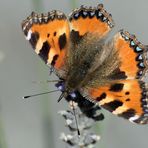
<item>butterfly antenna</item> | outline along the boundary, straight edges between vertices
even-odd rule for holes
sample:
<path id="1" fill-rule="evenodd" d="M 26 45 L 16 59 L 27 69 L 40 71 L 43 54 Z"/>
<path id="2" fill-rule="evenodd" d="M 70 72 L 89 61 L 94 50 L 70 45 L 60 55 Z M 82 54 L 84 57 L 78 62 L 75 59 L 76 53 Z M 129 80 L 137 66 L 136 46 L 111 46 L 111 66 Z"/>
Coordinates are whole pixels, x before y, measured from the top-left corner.
<path id="1" fill-rule="evenodd" d="M 39 83 L 39 84 L 42 83 L 53 83 L 51 82 L 55 83 L 53 82 L 59 82 L 59 80 L 48 80 L 44 81 L 33 81 L 31 82 L 36 84 Z"/>
<path id="2" fill-rule="evenodd" d="M 74 115 L 74 116 L 76 123 L 77 131 L 79 137 L 80 135 L 80 130 L 79 132 L 78 122 L 76 116 L 76 111 L 74 105 L 74 101 L 72 101 L 72 107 Z"/>
<path id="3" fill-rule="evenodd" d="M 25 96 L 24 95 L 23 99 L 27 99 L 28 98 L 37 96 L 47 94 L 59 91 L 60 90 L 52 90 L 54 91 L 50 91 L 41 93 L 31 95 Z"/>
<path id="4" fill-rule="evenodd" d="M 59 98 L 57 102 L 60 102 L 62 99 L 62 97 L 63 99 L 66 93 L 64 92 L 63 91 Z"/>

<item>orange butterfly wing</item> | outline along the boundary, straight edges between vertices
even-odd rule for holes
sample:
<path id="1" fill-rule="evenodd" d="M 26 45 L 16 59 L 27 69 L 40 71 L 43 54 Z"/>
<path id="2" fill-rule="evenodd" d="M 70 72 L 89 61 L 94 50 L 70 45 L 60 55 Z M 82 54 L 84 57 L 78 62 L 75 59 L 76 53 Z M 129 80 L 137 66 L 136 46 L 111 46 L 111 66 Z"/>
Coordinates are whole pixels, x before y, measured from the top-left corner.
<path id="1" fill-rule="evenodd" d="M 147 93 L 148 89 L 146 84 L 140 80 L 144 75 L 147 69 L 147 65 L 146 56 L 147 46 L 144 45 L 137 40 L 135 36 L 130 34 L 126 31 L 121 30 L 120 32 L 116 34 L 113 40 L 109 44 L 113 49 L 117 51 L 119 62 L 120 60 L 119 70 L 120 68 L 119 72 L 125 73 L 125 77 L 119 78 L 121 77 L 115 77 L 114 80 L 110 81 L 110 83 L 106 84 L 103 86 L 90 87 L 83 90 L 88 95 L 91 100 L 97 102 L 99 105 L 108 110 L 114 114 L 130 120 L 132 122 L 138 123 L 141 124 L 147 124 L 148 122 L 148 97 Z"/>
<path id="2" fill-rule="evenodd" d="M 90 99 L 95 102 L 99 104 L 101 106 L 114 114 L 129 120 L 132 122 L 133 122 L 141 124 L 147 124 L 148 122 L 148 104 L 147 93 L 148 89 L 144 82 L 137 80 L 119 80 L 121 81 L 117 81 L 111 84 L 107 84 L 104 86 L 103 86 L 96 88 L 89 88 L 87 89 L 87 93 Z"/>
<path id="3" fill-rule="evenodd" d="M 81 6 L 79 9 L 76 9 L 69 15 L 70 27 L 72 42 L 73 40 L 73 38 L 81 39 L 82 37 L 88 33 L 94 34 L 100 38 L 100 39 L 106 36 L 114 26 L 114 23 L 112 19 L 111 14 L 107 13 L 105 9 L 104 9 L 102 4 L 97 5 L 99 6 L 93 8 L 91 7 L 88 8 L 88 7 Z"/>
<path id="4" fill-rule="evenodd" d="M 70 30 L 69 29 L 69 25 L 65 15 L 62 12 L 58 11 L 50 11 L 52 12 L 48 12 L 48 14 L 37 14 L 33 12 L 27 19 L 22 22 L 22 28 L 26 37 L 26 38 L 31 44 L 36 53 L 41 57 L 46 64 L 51 65 L 57 70 L 61 70 L 64 65 L 64 59 L 67 52 L 68 45 L 69 39 L 69 34 Z"/>
<path id="5" fill-rule="evenodd" d="M 129 32 L 121 30 L 120 32 L 116 34 L 113 40 L 113 43 L 114 47 L 117 51 L 119 56 L 119 59 L 121 63 L 120 68 L 119 66 L 120 71 L 124 71 L 126 76 L 127 76 L 127 79 L 133 79 L 137 78 L 139 79 L 143 77 L 144 76 L 148 66 L 147 65 L 146 56 L 146 52 L 148 48 L 148 47 L 139 42 L 135 36 L 136 35 L 131 35 Z"/>
<path id="6" fill-rule="evenodd" d="M 100 4 L 94 8 L 90 7 L 88 8 L 83 6 L 79 9 L 76 9 L 69 15 L 69 22 L 66 17 L 62 12 L 58 11 L 52 11 L 47 14 L 40 14 L 32 13 L 27 19 L 22 22 L 22 28 L 26 38 L 31 44 L 36 53 L 42 58 L 45 63 L 54 67 L 58 71 L 64 69 L 65 64 L 65 60 L 69 47 L 69 41 L 75 45 L 81 41 L 86 34 L 90 34 L 94 35 L 100 39 L 104 39 L 110 31 L 114 26 L 114 23 L 110 14 L 104 9 L 102 4 Z M 110 45 L 117 51 L 120 62 L 119 68 L 118 72 L 124 74 L 123 80 L 119 79 L 120 73 L 115 80 L 110 83 L 101 86 L 82 88 L 86 93 L 91 100 L 98 103 L 101 106 L 105 108 L 114 114 L 130 120 L 130 121 L 141 124 L 148 124 L 148 107 L 147 90 L 147 86 L 140 80 L 144 75 L 147 69 L 146 52 L 148 47 L 139 42 L 134 35 L 132 35 L 127 32 L 122 30 L 114 37 Z"/>

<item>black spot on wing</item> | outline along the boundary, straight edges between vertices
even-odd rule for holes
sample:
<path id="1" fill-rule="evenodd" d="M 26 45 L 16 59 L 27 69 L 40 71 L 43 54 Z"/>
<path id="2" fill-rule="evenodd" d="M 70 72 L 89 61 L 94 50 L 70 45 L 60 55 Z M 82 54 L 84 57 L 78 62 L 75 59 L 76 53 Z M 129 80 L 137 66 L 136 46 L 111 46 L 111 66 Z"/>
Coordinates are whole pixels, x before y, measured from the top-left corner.
<path id="1" fill-rule="evenodd" d="M 47 36 L 48 39 L 50 37 L 50 33 L 48 33 Z"/>
<path id="2" fill-rule="evenodd" d="M 128 119 L 135 116 L 136 111 L 133 109 L 128 109 L 128 110 L 118 115 L 118 116 L 122 117 L 126 119 Z"/>
<path id="3" fill-rule="evenodd" d="M 125 91 L 125 95 L 129 95 L 131 93 L 127 91 L 126 93 Z"/>
<path id="4" fill-rule="evenodd" d="M 97 101 L 100 101 L 106 98 L 107 94 L 106 96 L 106 93 L 102 93 L 99 97 L 96 98 Z"/>
<path id="5" fill-rule="evenodd" d="M 125 85 L 121 83 L 117 83 L 112 85 L 111 86 L 109 90 L 114 92 L 118 92 L 122 91 L 122 90 L 124 86 Z"/>
<path id="6" fill-rule="evenodd" d="M 107 103 L 106 102 L 103 106 L 102 104 L 102 107 L 110 111 L 111 112 L 112 112 L 118 108 L 119 107 L 123 105 L 123 103 L 122 102 L 118 100 L 114 100 L 114 101 Z"/>
<path id="7" fill-rule="evenodd" d="M 55 33 L 52 35 L 56 36 L 57 32 L 53 32 Z"/>
<path id="8" fill-rule="evenodd" d="M 25 29 L 24 32 L 24 33 L 26 37 L 28 33 L 28 29 Z"/>
<path id="9" fill-rule="evenodd" d="M 52 66 L 54 66 L 56 62 L 57 58 L 58 60 L 59 55 L 55 55 L 53 58 L 52 62 L 51 63 Z"/>
<path id="10" fill-rule="evenodd" d="M 126 102 L 130 101 L 130 98 L 128 98 L 124 101 L 128 101 Z"/>
<path id="11" fill-rule="evenodd" d="M 43 45 L 40 51 L 39 55 L 45 62 L 46 64 L 48 59 L 48 54 L 50 50 L 50 45 L 46 40 L 43 44 Z"/>
<path id="12" fill-rule="evenodd" d="M 33 48 L 34 50 L 35 48 L 39 38 L 39 33 L 37 32 L 35 32 L 31 34 L 31 37 L 29 41 Z"/>
<path id="13" fill-rule="evenodd" d="M 74 30 L 72 30 L 70 34 L 70 36 L 71 40 L 74 45 L 79 43 L 83 36 L 79 35 L 79 32 Z"/>
<path id="14" fill-rule="evenodd" d="M 117 80 L 122 79 L 126 79 L 127 77 L 124 71 L 121 71 L 118 67 L 113 73 L 113 74 L 108 77 L 113 80 L 116 80 L 119 79 Z"/>
<path id="15" fill-rule="evenodd" d="M 59 37 L 59 42 L 58 40 L 60 49 L 61 51 L 65 46 L 67 41 L 65 32 L 64 34 Z"/>

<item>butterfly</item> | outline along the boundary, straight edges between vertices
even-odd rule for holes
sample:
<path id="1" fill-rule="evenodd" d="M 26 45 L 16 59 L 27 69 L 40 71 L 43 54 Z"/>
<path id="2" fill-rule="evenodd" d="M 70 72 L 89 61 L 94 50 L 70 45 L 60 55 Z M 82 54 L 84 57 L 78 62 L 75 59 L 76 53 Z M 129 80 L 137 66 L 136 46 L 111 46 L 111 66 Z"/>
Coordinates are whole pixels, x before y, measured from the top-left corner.
<path id="1" fill-rule="evenodd" d="M 34 12 L 22 22 L 22 29 L 26 38 L 30 43 L 35 52 L 37 53 L 50 68 L 50 71 L 55 73 L 59 77 L 59 81 L 55 85 L 62 93 L 59 99 L 65 98 L 71 100 L 79 100 L 81 97 L 81 102 L 84 106 L 83 102 L 88 101 L 101 107 L 120 117 L 122 117 L 134 123 L 141 124 L 148 124 L 148 86 L 143 80 L 148 66 L 146 56 L 148 47 L 140 42 L 135 36 L 124 30 L 121 30 L 114 35 L 113 38 L 108 41 L 108 35 L 109 33 L 115 25 L 111 15 L 104 8 L 103 4 L 99 4 L 95 7 L 90 7 L 82 6 L 79 8 L 72 11 L 68 17 L 62 12 L 57 10 L 51 11 L 45 14 L 38 14 Z"/>

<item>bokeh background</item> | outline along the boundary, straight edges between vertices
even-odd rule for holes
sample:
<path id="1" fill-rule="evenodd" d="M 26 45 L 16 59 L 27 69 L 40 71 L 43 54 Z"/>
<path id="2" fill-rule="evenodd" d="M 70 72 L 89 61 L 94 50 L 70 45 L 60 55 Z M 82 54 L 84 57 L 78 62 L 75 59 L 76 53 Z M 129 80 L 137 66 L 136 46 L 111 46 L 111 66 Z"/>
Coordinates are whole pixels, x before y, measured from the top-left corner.
<path id="1" fill-rule="evenodd" d="M 111 34 L 112 35 L 120 29 L 124 28 L 130 32 L 136 34 L 139 40 L 148 45 L 148 0 L 99 0 L 35 0 L 0 0 L 0 148 L 64 148 L 65 145 L 59 138 L 61 131 L 67 132 L 63 118 L 57 113 L 60 110 L 66 109 L 69 107 L 64 99 L 59 103 L 57 103 L 57 99 L 60 93 L 55 93 L 48 95 L 41 96 L 23 101 L 22 97 L 25 95 L 52 90 L 54 89 L 54 85 L 45 82 L 40 84 L 33 83 L 33 81 L 44 81 L 57 78 L 54 76 L 49 76 L 49 69 L 32 50 L 30 45 L 25 39 L 21 29 L 21 21 L 27 17 L 32 11 L 45 12 L 55 9 L 61 10 L 67 14 L 74 8 L 83 4 L 95 6 L 100 2 L 104 4 L 106 9 L 112 14 L 116 24 L 116 26 Z M 106 119 L 102 122 L 97 124 L 97 128 L 95 128 L 95 132 L 101 135 L 101 139 L 97 147 L 102 148 L 148 148 L 148 125 L 142 126 L 132 124 L 122 119 L 116 117 L 105 111 L 104 112 Z"/>

